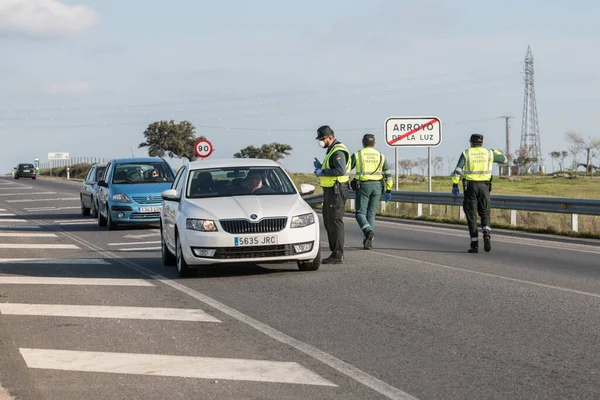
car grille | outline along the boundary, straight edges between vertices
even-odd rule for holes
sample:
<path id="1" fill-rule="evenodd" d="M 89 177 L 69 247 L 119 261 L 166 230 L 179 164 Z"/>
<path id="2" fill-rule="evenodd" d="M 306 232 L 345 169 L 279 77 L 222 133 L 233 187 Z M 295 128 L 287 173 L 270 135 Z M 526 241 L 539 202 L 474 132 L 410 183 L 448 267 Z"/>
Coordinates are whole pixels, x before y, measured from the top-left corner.
<path id="1" fill-rule="evenodd" d="M 213 258 L 218 259 L 232 259 L 263 258 L 274 257 L 291 256 L 296 254 L 292 244 L 287 244 L 283 245 L 252 246 L 246 247 L 233 247 L 219 248 L 217 249 Z"/>
<path id="2" fill-rule="evenodd" d="M 154 212 L 152 213 L 131 213 L 129 219 L 145 220 L 146 219 L 156 219 L 160 218 L 160 213 L 158 212 Z"/>
<path id="3" fill-rule="evenodd" d="M 147 196 L 132 196 L 132 200 L 139 204 L 146 204 L 161 203 L 163 198 L 159 195 L 151 195 L 149 200 Z"/>
<path id="4" fill-rule="evenodd" d="M 266 218 L 256 222 L 252 222 L 246 219 L 226 220 L 221 220 L 219 221 L 224 230 L 229 233 L 236 234 L 265 233 L 278 232 L 284 229 L 287 223 L 287 217 L 280 217 L 276 218 Z"/>

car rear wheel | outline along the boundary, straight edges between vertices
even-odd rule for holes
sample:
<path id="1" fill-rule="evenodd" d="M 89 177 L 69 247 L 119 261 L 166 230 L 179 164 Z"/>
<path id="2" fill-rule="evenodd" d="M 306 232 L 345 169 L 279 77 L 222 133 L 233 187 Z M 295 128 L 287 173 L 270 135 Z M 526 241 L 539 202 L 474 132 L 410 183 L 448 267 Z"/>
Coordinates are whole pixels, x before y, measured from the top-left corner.
<path id="1" fill-rule="evenodd" d="M 90 209 L 84 206 L 83 198 L 80 194 L 81 213 L 84 216 L 89 216 L 90 214 Z"/>
<path id="2" fill-rule="evenodd" d="M 177 260 L 175 255 L 173 255 L 166 245 L 163 235 L 162 224 L 161 226 L 161 249 L 163 265 L 168 266 L 172 266 L 177 264 Z"/>
<path id="3" fill-rule="evenodd" d="M 177 251 L 176 258 L 176 263 L 179 277 L 188 277 L 192 275 L 195 271 L 191 269 L 185 260 L 182 251 L 181 243 L 177 235 L 176 240 L 176 247 Z"/>
<path id="4" fill-rule="evenodd" d="M 101 214 L 99 210 L 98 210 L 97 214 L 98 226 L 102 227 L 106 226 L 107 222 L 106 218 L 104 218 Z"/>
<path id="5" fill-rule="evenodd" d="M 97 217 L 98 213 L 97 205 L 96 201 L 92 195 L 91 204 L 91 206 L 90 213 L 92 217 Z"/>
<path id="6" fill-rule="evenodd" d="M 315 271 L 319 269 L 321 262 L 321 260 L 320 251 L 317 255 L 315 259 L 308 261 L 298 261 L 298 267 L 300 271 Z"/>

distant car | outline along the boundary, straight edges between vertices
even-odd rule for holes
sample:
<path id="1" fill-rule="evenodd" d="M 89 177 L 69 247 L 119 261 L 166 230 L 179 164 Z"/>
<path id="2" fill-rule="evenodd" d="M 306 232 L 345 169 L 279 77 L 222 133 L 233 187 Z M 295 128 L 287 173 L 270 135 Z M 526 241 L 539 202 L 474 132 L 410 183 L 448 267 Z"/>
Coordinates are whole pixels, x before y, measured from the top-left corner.
<path id="1" fill-rule="evenodd" d="M 97 217 L 97 208 L 98 210 L 97 195 L 99 189 L 97 183 L 103 176 L 106 166 L 105 164 L 93 164 L 91 167 L 81 185 L 80 192 L 81 211 L 83 216 L 90 216 Z"/>
<path id="2" fill-rule="evenodd" d="M 22 177 L 25 178 L 29 178 L 36 179 L 37 175 L 36 174 L 36 169 L 34 165 L 29 163 L 21 163 L 15 168 L 14 175 L 14 179 L 18 179 Z"/>
<path id="3" fill-rule="evenodd" d="M 104 174 L 97 183 L 98 187 L 97 201 L 98 205 L 97 217 L 99 226 L 108 226 L 109 230 L 117 229 L 118 224 L 142 224 L 159 223 L 162 204 L 161 192 L 171 187 L 175 174 L 172 168 L 164 159 L 157 157 L 135 157 L 129 158 L 114 159 L 107 163 Z"/>
<path id="4" fill-rule="evenodd" d="M 210 264 L 296 262 L 300 270 L 307 271 L 317 270 L 320 265 L 320 232 L 317 214 L 301 196 L 313 193 L 315 188 L 311 185 L 302 184 L 300 194 L 291 179 L 279 163 L 270 160 L 256 159 L 211 160 L 196 161 L 185 165 L 179 170 L 172 188 L 162 193 L 163 205 L 160 217 L 162 258 L 164 265 L 176 265 L 180 277 L 189 276 L 200 266 Z"/>

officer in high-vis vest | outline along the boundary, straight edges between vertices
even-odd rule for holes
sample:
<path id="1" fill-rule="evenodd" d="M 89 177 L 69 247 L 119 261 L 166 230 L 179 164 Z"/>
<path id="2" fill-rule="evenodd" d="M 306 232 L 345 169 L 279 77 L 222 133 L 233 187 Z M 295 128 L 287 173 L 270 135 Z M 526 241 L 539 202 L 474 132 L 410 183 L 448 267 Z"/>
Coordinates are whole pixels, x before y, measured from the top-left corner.
<path id="1" fill-rule="evenodd" d="M 473 134 L 470 138 L 471 147 L 461 154 L 452 177 L 453 186 L 452 191 L 453 195 L 459 195 L 458 184 L 462 175 L 464 193 L 463 208 L 466 215 L 471 241 L 468 253 L 478 253 L 478 235 L 477 214 L 481 218 L 481 222 L 484 244 L 484 250 L 488 253 L 491 249 L 490 195 L 492 184 L 493 163 L 505 164 L 508 160 L 499 150 L 483 148 L 483 134 Z"/>
<path id="2" fill-rule="evenodd" d="M 373 134 L 364 134 L 362 141 L 363 149 L 353 154 L 351 158 L 351 169 L 355 169 L 356 173 L 355 180 L 351 186 L 356 192 L 356 210 L 355 217 L 364 235 L 363 246 L 366 249 L 371 249 L 373 240 L 375 235 L 375 217 L 381 197 L 385 189 L 385 194 L 384 199 L 387 203 L 391 199 L 392 181 L 392 172 L 383 153 L 374 148 L 376 142 Z"/>
<path id="3" fill-rule="evenodd" d="M 317 130 L 317 139 L 320 146 L 327 149 L 325 156 L 322 162 L 315 158 L 313 165 L 315 166 L 315 174 L 320 180 L 320 184 L 323 189 L 323 215 L 324 225 L 327 232 L 331 255 L 322 261 L 323 264 L 344 264 L 344 224 L 343 220 L 346 202 L 349 190 L 348 186 L 350 166 L 350 153 L 346 146 L 337 140 L 333 130 L 325 124 Z"/>

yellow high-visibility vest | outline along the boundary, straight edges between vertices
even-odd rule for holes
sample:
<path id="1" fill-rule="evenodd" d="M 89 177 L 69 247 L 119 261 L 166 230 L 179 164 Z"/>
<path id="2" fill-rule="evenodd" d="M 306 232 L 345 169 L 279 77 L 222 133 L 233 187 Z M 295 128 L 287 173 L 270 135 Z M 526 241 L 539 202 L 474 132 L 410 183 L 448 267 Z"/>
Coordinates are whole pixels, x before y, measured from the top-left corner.
<path id="1" fill-rule="evenodd" d="M 332 155 L 337 151 L 344 151 L 346 158 L 346 170 L 344 176 L 330 176 L 320 175 L 320 183 L 321 187 L 333 187 L 336 182 L 344 183 L 349 181 L 349 173 L 351 166 L 350 152 L 344 144 L 338 142 L 327 152 L 324 159 L 322 163 L 322 170 L 325 170 L 329 169 L 329 160 Z"/>
<path id="2" fill-rule="evenodd" d="M 464 174 L 464 179 L 470 181 L 488 181 L 491 179 L 493 170 L 493 162 L 494 158 L 493 151 L 482 147 L 473 147 L 464 151 L 463 155 L 465 159 Z"/>
<path id="3" fill-rule="evenodd" d="M 384 155 L 373 147 L 366 147 L 355 153 L 356 171 L 356 179 L 362 181 L 379 181 L 383 179 L 382 170 L 385 159 Z"/>

